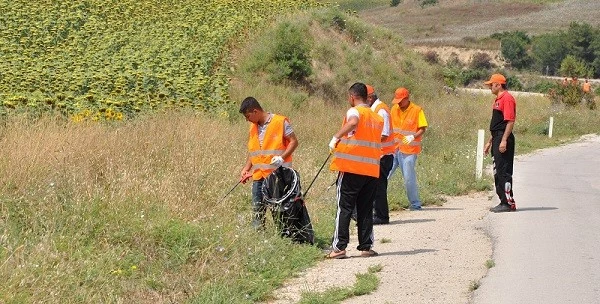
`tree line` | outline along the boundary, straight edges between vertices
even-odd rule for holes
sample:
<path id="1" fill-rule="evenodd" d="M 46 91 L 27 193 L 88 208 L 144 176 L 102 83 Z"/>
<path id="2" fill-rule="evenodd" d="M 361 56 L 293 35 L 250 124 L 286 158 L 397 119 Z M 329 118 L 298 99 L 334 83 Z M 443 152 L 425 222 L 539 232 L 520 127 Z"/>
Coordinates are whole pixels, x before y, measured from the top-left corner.
<path id="1" fill-rule="evenodd" d="M 513 68 L 522 70 L 527 69 L 551 76 L 580 77 L 600 77 L 600 28 L 585 23 L 572 22 L 567 30 L 543 34 L 536 36 L 530 36 L 522 31 L 503 32 L 494 34 L 490 37 L 501 41 L 501 54 L 509 65 Z"/>

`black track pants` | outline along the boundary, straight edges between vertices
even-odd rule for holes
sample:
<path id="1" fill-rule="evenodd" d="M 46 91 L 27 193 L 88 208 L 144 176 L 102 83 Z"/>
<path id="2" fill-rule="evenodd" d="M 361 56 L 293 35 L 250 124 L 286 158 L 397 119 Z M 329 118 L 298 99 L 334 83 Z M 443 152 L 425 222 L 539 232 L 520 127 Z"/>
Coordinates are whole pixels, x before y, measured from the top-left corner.
<path id="1" fill-rule="evenodd" d="M 352 211 L 356 206 L 357 212 L 358 238 L 359 244 L 356 249 L 363 251 L 370 249 L 373 245 L 374 240 L 373 231 L 373 203 L 377 186 L 377 178 L 358 174 L 340 172 L 337 182 L 337 201 L 338 205 L 335 223 L 335 229 L 332 242 L 332 248 L 337 251 L 346 249 L 349 241 L 349 229 Z"/>
<path id="2" fill-rule="evenodd" d="M 391 169 L 393 165 L 394 157 L 393 155 L 384 155 L 380 161 L 380 175 L 378 179 L 377 189 L 374 202 L 374 217 L 375 217 L 386 222 L 389 221 L 389 210 L 387 194 L 388 182 L 388 176 Z"/>
<path id="3" fill-rule="evenodd" d="M 502 131 L 493 133 L 491 151 L 493 159 L 493 167 L 495 187 L 496 191 L 501 203 L 513 205 L 514 204 L 513 189 L 513 182 L 512 178 L 513 172 L 513 165 L 515 149 L 515 138 L 513 134 L 510 135 L 507 140 L 507 149 L 504 153 L 500 153 L 499 148 L 503 135 Z"/>

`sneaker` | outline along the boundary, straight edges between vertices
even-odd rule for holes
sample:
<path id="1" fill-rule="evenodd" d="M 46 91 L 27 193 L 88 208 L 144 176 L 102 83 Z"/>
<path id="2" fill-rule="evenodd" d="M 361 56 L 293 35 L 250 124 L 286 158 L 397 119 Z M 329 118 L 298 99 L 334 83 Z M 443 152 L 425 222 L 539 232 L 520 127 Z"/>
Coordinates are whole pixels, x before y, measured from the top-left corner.
<path id="1" fill-rule="evenodd" d="M 418 211 L 422 210 L 422 207 L 420 206 L 410 206 L 409 209 L 411 211 Z"/>
<path id="2" fill-rule="evenodd" d="M 362 250 L 360 256 L 363 257 L 373 257 L 378 256 L 378 253 L 375 251 L 371 249 L 363 251 Z"/>
<path id="3" fill-rule="evenodd" d="M 389 220 L 384 220 L 380 218 L 376 217 L 373 217 L 373 225 L 376 225 L 389 224 Z"/>
<path id="4" fill-rule="evenodd" d="M 514 209 L 510 206 L 512 205 L 506 204 L 500 203 L 500 204 L 492 208 L 490 208 L 490 211 L 496 213 L 505 212 L 509 212 L 516 211 L 516 205 Z"/>

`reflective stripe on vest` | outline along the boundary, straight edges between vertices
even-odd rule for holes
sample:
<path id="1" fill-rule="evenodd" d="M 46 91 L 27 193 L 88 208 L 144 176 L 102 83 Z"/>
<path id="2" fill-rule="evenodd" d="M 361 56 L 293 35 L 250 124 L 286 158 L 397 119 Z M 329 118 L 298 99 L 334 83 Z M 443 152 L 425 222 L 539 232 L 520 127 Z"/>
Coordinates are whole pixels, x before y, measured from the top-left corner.
<path id="1" fill-rule="evenodd" d="M 381 153 L 381 132 L 383 128 L 383 120 L 376 114 L 367 107 L 355 107 L 359 113 L 359 120 L 352 136 L 344 135 L 336 147 L 333 160 L 330 166 L 330 170 L 357 174 L 366 176 L 379 177 L 379 169 Z M 344 124 L 346 123 L 346 119 L 344 119 Z"/>
<path id="2" fill-rule="evenodd" d="M 248 145 L 249 155 L 253 168 L 253 180 L 258 180 L 266 178 L 269 174 L 277 168 L 270 164 L 272 157 L 281 155 L 286 149 L 288 143 L 286 141 L 284 135 L 284 123 L 288 119 L 285 117 L 280 115 L 274 114 L 266 128 L 263 141 L 263 145 L 261 148 L 259 140 L 258 127 L 256 124 L 252 123 L 250 127 Z M 282 166 L 288 167 L 292 167 L 292 156 L 286 157 Z"/>

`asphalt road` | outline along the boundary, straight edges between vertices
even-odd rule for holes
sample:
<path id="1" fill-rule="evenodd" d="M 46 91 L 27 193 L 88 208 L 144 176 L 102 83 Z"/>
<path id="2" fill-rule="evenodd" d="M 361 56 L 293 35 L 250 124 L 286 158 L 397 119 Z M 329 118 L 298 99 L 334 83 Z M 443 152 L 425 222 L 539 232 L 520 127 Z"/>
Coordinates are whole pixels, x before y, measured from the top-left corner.
<path id="1" fill-rule="evenodd" d="M 472 300 L 473 304 L 508 303 L 600 303 L 600 136 L 588 136 L 583 141 L 560 147 L 544 150 L 516 159 L 514 170 L 514 196 L 519 211 L 511 213 L 489 214 L 489 232 L 494 244 L 493 259 L 495 263 L 474 293 Z"/>

